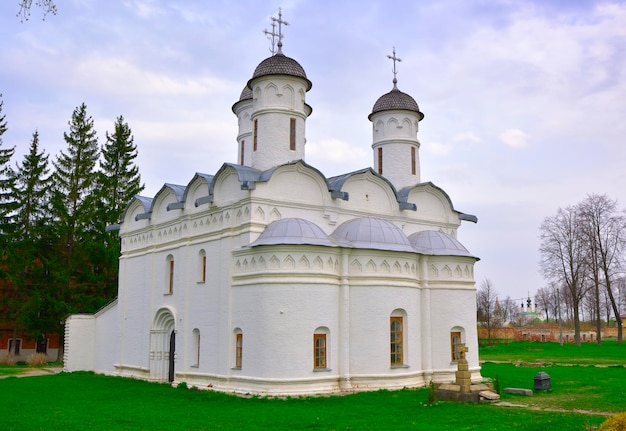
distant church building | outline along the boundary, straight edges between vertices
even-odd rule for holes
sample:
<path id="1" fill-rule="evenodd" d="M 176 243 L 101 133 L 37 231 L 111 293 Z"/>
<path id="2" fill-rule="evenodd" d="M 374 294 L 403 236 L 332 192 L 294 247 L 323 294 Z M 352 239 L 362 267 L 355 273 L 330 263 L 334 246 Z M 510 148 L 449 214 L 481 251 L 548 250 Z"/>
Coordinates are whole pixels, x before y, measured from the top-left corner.
<path id="1" fill-rule="evenodd" d="M 119 224 L 121 248 L 118 299 L 93 315 L 71 315 L 65 322 L 65 366 L 68 371 L 81 370 L 166 382 L 185 382 L 190 386 L 231 392 L 275 395 L 324 393 L 415 387 L 454 380 L 459 343 L 466 343 L 472 380 L 480 379 L 476 317 L 474 265 L 477 260 L 455 237 L 462 221 L 477 222 L 476 217 L 456 210 L 446 192 L 420 177 L 418 126 L 424 116 L 413 97 L 397 89 L 395 49 L 393 89 L 376 100 L 369 118 L 373 125 L 373 167 L 329 178 L 305 162 L 305 124 L 313 109 L 305 102 L 312 85 L 300 63 L 282 53 L 282 16 L 278 16 L 277 51 L 259 64 L 232 109 L 238 120 L 238 163 L 226 163 L 213 175 L 196 173 L 186 186 L 165 184 L 153 198 L 137 196 L 127 207 Z"/>

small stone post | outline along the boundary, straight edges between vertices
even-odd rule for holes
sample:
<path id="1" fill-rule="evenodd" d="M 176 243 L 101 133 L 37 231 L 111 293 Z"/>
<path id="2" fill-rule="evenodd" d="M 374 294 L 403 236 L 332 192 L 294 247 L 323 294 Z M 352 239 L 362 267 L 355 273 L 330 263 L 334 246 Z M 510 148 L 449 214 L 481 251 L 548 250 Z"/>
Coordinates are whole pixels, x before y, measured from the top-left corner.
<path id="1" fill-rule="evenodd" d="M 458 361 L 458 371 L 455 373 L 456 379 L 455 383 L 460 386 L 460 393 L 471 393 L 471 374 L 469 370 L 469 366 L 466 357 L 466 353 L 468 349 L 463 342 L 458 346 L 458 350 L 460 353 L 460 357 Z"/>

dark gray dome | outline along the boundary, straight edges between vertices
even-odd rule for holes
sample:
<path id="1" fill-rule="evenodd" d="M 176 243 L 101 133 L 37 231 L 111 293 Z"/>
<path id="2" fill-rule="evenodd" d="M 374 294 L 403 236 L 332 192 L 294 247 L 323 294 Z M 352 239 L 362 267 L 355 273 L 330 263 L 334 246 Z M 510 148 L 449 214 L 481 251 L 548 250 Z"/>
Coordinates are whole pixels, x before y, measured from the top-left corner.
<path id="1" fill-rule="evenodd" d="M 254 79 L 262 76 L 273 75 L 287 75 L 301 78 L 307 81 L 307 92 L 312 87 L 312 83 L 308 79 L 304 70 L 300 64 L 292 58 L 288 57 L 281 53 L 277 53 L 261 62 L 254 71 L 252 79 Z"/>
<path id="2" fill-rule="evenodd" d="M 310 221 L 298 218 L 286 218 L 270 223 L 256 240 L 250 246 L 284 244 L 299 244 L 318 245 L 334 247 L 320 227 Z"/>
<path id="3" fill-rule="evenodd" d="M 253 99 L 253 94 L 251 89 L 247 86 L 245 86 L 241 93 L 239 100 L 240 101 L 246 100 Z"/>
<path id="4" fill-rule="evenodd" d="M 408 238 L 410 242 L 418 253 L 429 255 L 458 256 L 466 256 L 473 257 L 471 254 L 458 240 L 447 234 L 439 231 L 427 230 L 411 234 Z"/>
<path id="5" fill-rule="evenodd" d="M 378 112 L 390 110 L 406 110 L 415 112 L 419 115 L 419 120 L 423 119 L 424 114 L 420 112 L 418 105 L 414 98 L 394 87 L 390 92 L 383 95 L 376 101 L 372 109 L 372 113 L 367 118 L 371 120 L 372 115 Z"/>

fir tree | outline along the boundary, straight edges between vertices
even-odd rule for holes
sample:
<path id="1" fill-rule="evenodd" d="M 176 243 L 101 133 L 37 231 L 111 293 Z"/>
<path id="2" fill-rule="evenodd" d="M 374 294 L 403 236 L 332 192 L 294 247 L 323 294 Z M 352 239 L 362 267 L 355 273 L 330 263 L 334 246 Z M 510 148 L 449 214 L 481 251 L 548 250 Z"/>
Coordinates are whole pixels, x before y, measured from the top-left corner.
<path id="1" fill-rule="evenodd" d="M 120 115 L 116 120 L 113 134 L 106 133 L 106 143 L 102 149 L 103 160 L 99 177 L 99 188 L 104 206 L 103 220 L 109 224 L 116 223 L 119 219 L 123 210 L 133 197 L 144 189 L 138 168 L 134 163 L 138 153 L 131 130 L 128 124 L 124 122 L 124 118 Z"/>
<path id="2" fill-rule="evenodd" d="M 119 220 L 125 207 L 133 197 L 142 191 L 144 187 L 141 183 L 139 171 L 134 162 L 138 154 L 130 128 L 122 116 L 118 116 L 114 125 L 114 131 L 111 135 L 106 131 L 106 142 L 101 151 L 103 158 L 99 175 L 98 197 L 99 199 L 97 219 L 98 223 L 98 232 L 101 238 L 97 252 L 92 254 L 92 263 L 101 276 L 104 283 L 104 294 L 109 297 L 114 297 L 117 291 L 118 269 L 120 246 L 117 232 L 106 232 L 106 226 L 116 224 Z"/>
<path id="3" fill-rule="evenodd" d="M 52 199 L 52 205 L 59 228 L 60 238 L 66 249 L 61 253 L 65 255 L 70 270 L 74 269 L 74 256 L 77 243 L 88 239 L 89 234 L 94 231 L 95 212 L 94 191 L 97 184 L 97 174 L 96 169 L 99 157 L 99 149 L 93 119 L 87 115 L 85 103 L 75 109 L 69 122 L 69 133 L 64 133 L 64 138 L 67 144 L 67 152 L 63 152 L 55 159 L 53 178 L 54 187 Z"/>
<path id="4" fill-rule="evenodd" d="M 9 148 L 3 148 L 3 142 L 2 137 L 7 130 L 6 116 L 3 112 L 3 106 L 4 102 L 1 100 L 2 94 L 0 94 L 0 245 L 4 246 L 10 241 L 14 228 L 12 221 L 13 214 L 15 209 L 15 203 L 12 196 L 12 187 L 14 179 L 14 172 L 11 167 L 10 163 L 15 151 L 15 147 Z"/>
<path id="5" fill-rule="evenodd" d="M 49 193 L 49 166 L 48 155 L 39 150 L 39 135 L 37 130 L 33 135 L 28 154 L 24 158 L 22 164 L 17 164 L 13 193 L 17 204 L 15 220 L 20 227 L 17 238 L 34 241 L 42 235 L 39 229 L 49 225 L 50 217 L 49 202 L 50 198 Z"/>

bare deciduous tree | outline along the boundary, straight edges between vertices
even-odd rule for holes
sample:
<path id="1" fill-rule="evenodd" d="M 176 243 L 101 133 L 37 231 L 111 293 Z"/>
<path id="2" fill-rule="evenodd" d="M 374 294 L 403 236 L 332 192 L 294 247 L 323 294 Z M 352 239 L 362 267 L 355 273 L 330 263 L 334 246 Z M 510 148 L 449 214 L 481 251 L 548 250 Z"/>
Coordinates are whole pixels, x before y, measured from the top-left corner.
<path id="1" fill-rule="evenodd" d="M 618 344 L 622 343 L 622 322 L 619 309 L 613 293 L 613 284 L 617 281 L 618 273 L 622 266 L 622 256 L 626 243 L 626 218 L 617 209 L 617 201 L 609 199 L 606 195 L 591 194 L 580 205 L 580 211 L 584 226 L 584 231 L 590 252 L 589 261 L 591 266 L 590 270 L 596 291 L 596 307 L 597 321 L 600 322 L 600 285 L 604 283 L 618 327 Z M 598 338 L 599 345 L 602 339 Z"/>
<path id="2" fill-rule="evenodd" d="M 580 214 L 576 207 L 566 207 L 565 209 L 559 208 L 556 215 L 545 219 L 540 228 L 540 237 L 541 269 L 546 278 L 555 282 L 564 284 L 571 295 L 571 304 L 573 316 L 575 333 L 575 343 L 580 346 L 580 311 L 581 301 L 587 290 L 585 280 L 587 275 L 586 256 L 587 248 L 585 238 L 582 232 Z"/>
<path id="3" fill-rule="evenodd" d="M 491 280 L 485 279 L 481 284 L 476 296 L 477 304 L 477 319 L 483 326 L 487 328 L 488 335 L 488 339 L 491 340 L 491 331 L 494 319 L 494 313 L 497 297 L 495 289 Z"/>
<path id="4" fill-rule="evenodd" d="M 16 16 L 21 17 L 21 21 L 28 21 L 30 17 L 33 4 L 43 10 L 43 20 L 48 14 L 57 15 L 57 9 L 54 0 L 21 0 L 19 4 L 20 9 Z"/>

